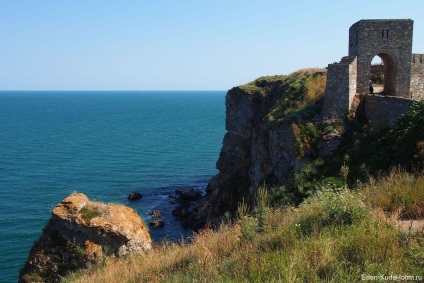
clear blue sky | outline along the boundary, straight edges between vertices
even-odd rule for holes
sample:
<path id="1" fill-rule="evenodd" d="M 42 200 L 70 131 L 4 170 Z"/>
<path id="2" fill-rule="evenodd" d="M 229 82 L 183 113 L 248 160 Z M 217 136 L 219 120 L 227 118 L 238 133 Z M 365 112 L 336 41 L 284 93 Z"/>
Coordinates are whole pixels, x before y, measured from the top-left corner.
<path id="1" fill-rule="evenodd" d="M 0 90 L 225 90 L 264 75 L 286 74 L 304 67 L 324 67 L 346 55 L 348 51 L 348 28 L 359 19 L 409 18 L 414 20 L 414 32 L 413 53 L 424 53 L 424 1 L 379 1 L 282 1 L 216 0 L 212 1 L 192 0 L 126 0 L 120 1 L 86 0 L 0 0 Z"/>

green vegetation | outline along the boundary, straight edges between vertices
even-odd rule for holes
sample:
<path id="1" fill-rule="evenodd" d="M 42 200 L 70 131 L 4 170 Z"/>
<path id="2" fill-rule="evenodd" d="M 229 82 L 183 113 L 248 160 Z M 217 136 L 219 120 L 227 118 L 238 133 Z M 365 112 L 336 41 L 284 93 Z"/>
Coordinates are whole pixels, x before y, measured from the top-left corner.
<path id="1" fill-rule="evenodd" d="M 348 137 L 344 138 L 335 158 L 338 164 L 347 163 L 351 169 L 349 176 L 349 180 L 352 184 L 358 180 L 367 181 L 370 175 L 377 175 L 381 171 L 387 171 L 387 168 L 400 165 L 408 170 L 419 169 L 424 168 L 424 131 L 422 131 L 422 126 L 424 122 L 424 100 L 415 102 L 406 114 L 396 123 L 392 129 L 381 132 L 375 130 L 371 128 L 365 123 L 353 125 Z"/>
<path id="2" fill-rule="evenodd" d="M 102 213 L 99 211 L 94 207 L 88 206 L 86 205 L 79 210 L 82 219 L 88 222 L 92 220 L 92 219 L 101 215 Z"/>
<path id="3" fill-rule="evenodd" d="M 326 73 L 323 69 L 302 69 L 285 77 L 280 88 L 284 90 L 284 95 L 271 110 L 268 117 L 269 126 L 283 122 L 294 122 L 298 120 L 311 117 L 319 113 L 322 106 L 322 99 L 325 91 Z"/>
<path id="4" fill-rule="evenodd" d="M 360 185 L 360 189 L 367 202 L 372 206 L 381 208 L 386 215 L 394 215 L 396 214 L 399 219 L 424 219 L 424 178 L 416 178 L 408 172 L 395 167 L 387 176 L 377 181 L 373 178 L 370 179 L 368 186 Z"/>
<path id="5" fill-rule="evenodd" d="M 299 134 L 297 142 L 297 155 L 299 156 L 303 156 L 308 148 L 317 141 L 320 136 L 320 135 L 318 131 L 314 126 L 314 124 L 310 123 L 304 124 L 306 123 L 299 122 L 298 121 L 297 126 L 299 130 Z"/>
<path id="6" fill-rule="evenodd" d="M 275 76 L 267 76 L 261 77 L 253 81 L 243 85 L 239 86 L 239 88 L 246 92 L 250 94 L 258 94 L 262 96 L 264 96 L 269 92 L 271 91 L 273 87 L 277 86 L 278 87 L 282 84 L 287 77 L 288 76 L 282 75 L 277 75 Z"/>
<path id="7" fill-rule="evenodd" d="M 206 230 L 194 236 L 191 242 L 179 244 L 165 243 L 143 255 L 132 255 L 121 259 L 109 258 L 105 263 L 90 270 L 74 273 L 63 282 L 202 282 L 206 281 L 211 282 L 360 282 L 362 274 L 405 274 L 424 276 L 424 232 L 412 233 L 398 229 L 393 214 L 377 201 L 368 199 L 368 192 L 378 191 L 378 198 L 403 199 L 403 191 L 407 191 L 416 197 L 418 203 L 424 203 L 424 195 L 418 192 L 423 190 L 424 177 L 422 173 L 414 175 L 405 172 L 393 171 L 390 175 L 378 180 L 359 185 L 355 191 L 342 188 L 321 187 L 312 197 L 297 207 L 270 206 L 266 189 L 259 190 L 254 210 L 249 214 L 245 204 L 241 204 L 237 219 L 220 227 L 217 231 Z M 410 212 L 417 216 L 422 207 L 412 206 Z"/>
<path id="8" fill-rule="evenodd" d="M 421 129 L 424 122 L 424 100 L 415 102 L 409 111 L 389 130 L 381 132 L 373 130 L 368 124 L 353 122 L 349 124 L 339 147 L 335 154 L 325 158 L 316 158 L 302 167 L 301 171 L 295 174 L 293 181 L 287 185 L 274 189 L 272 193 L 272 201 L 293 204 L 298 204 L 313 193 L 321 186 L 329 186 L 338 187 L 346 183 L 352 187 L 356 186 L 358 181 L 367 182 L 372 176 L 376 177 L 388 171 L 391 167 L 400 166 L 408 171 L 424 169 L 424 133 Z M 297 146 L 299 158 L 304 156 L 305 152 L 312 147 L 325 135 L 334 130 L 344 132 L 343 121 L 335 120 L 326 124 L 322 122 L 306 124 L 308 128 L 302 128 L 303 122 L 298 122 L 300 133 Z M 345 177 L 339 173 L 342 166 L 347 166 L 349 170 Z"/>

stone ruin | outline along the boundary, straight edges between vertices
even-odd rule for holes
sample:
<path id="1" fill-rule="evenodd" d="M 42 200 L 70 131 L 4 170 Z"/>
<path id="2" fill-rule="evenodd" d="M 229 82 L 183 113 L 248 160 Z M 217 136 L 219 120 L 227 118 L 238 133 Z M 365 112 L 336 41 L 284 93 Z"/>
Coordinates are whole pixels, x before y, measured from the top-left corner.
<path id="1" fill-rule="evenodd" d="M 322 113 L 324 117 L 343 116 L 357 106 L 354 102 L 355 97 L 365 97 L 364 102 L 365 115 L 372 126 L 379 128 L 390 127 L 401 115 L 407 111 L 414 100 L 424 99 L 424 54 L 412 54 L 413 21 L 409 19 L 400 19 L 398 20 L 361 20 L 351 26 L 349 30 L 349 51 L 348 56 L 343 57 L 339 63 L 328 64 L 328 70 L 324 104 Z M 380 94 L 369 94 L 369 82 L 372 77 L 370 71 L 380 69 L 372 65 L 372 61 L 375 56 L 379 56 L 384 64 L 380 67 L 384 80 L 384 86 Z"/>

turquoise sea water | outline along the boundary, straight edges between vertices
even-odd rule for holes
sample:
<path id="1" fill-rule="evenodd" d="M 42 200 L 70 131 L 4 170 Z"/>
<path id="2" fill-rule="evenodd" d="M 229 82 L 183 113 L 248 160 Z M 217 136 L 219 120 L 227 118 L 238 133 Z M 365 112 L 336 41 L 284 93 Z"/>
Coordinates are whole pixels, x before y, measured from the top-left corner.
<path id="1" fill-rule="evenodd" d="M 167 210 L 165 217 L 168 226 L 163 230 L 151 231 L 153 239 L 159 240 L 167 234 L 170 239 L 186 234 L 172 218 L 168 195 L 173 193 L 176 187 L 194 186 L 204 189 L 210 177 L 216 174 L 215 163 L 218 157 L 225 128 L 225 91 L 151 92 L 141 92 L 0 92 L 0 282 L 16 282 L 19 270 L 27 259 L 30 248 L 47 222 L 54 206 L 73 191 L 83 192 L 95 200 L 127 204 L 133 207 L 148 221 L 148 211 L 157 207 Z M 144 196 L 140 201 L 127 202 L 127 195 L 134 190 L 140 191 Z"/>

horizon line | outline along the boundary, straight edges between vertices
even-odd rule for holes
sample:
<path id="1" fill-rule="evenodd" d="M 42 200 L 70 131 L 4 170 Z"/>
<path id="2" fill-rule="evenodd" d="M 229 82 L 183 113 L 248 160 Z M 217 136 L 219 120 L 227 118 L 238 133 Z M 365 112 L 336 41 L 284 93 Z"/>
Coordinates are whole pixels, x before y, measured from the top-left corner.
<path id="1" fill-rule="evenodd" d="M 112 91 L 129 92 L 165 92 L 167 91 L 184 92 L 207 91 L 229 91 L 224 89 L 220 90 L 219 89 L 213 90 L 214 89 L 206 90 L 182 90 L 178 89 L 174 90 L 170 89 L 156 90 L 121 90 L 117 89 L 109 90 L 104 89 L 92 90 L 74 89 L 76 90 L 59 90 L 61 89 L 53 90 L 44 90 L 40 89 L 28 90 L 26 89 L 22 90 L 16 89 L 12 89 L 10 90 L 0 90 L 0 92 L 77 92 L 75 91 L 84 92 L 101 92 L 101 91 L 105 92 L 109 91 L 114 92 Z"/>

